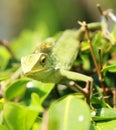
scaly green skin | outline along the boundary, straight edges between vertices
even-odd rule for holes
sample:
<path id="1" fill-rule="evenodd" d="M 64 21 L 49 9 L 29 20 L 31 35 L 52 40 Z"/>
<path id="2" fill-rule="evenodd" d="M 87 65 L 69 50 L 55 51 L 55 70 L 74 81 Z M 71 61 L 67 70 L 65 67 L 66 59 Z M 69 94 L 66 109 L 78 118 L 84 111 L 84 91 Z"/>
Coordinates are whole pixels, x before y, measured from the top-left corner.
<path id="1" fill-rule="evenodd" d="M 35 50 L 33 54 L 23 57 L 22 56 L 21 62 L 22 70 L 25 75 L 33 79 L 38 80 L 44 82 L 51 82 L 55 83 L 59 82 L 62 78 L 67 78 L 75 81 L 77 80 L 86 81 L 84 82 L 91 81 L 92 83 L 92 78 L 85 75 L 74 72 L 69 71 L 73 64 L 77 56 L 80 49 L 80 42 L 83 38 L 84 34 L 84 28 L 82 27 L 78 30 L 68 30 L 64 31 L 61 35 L 57 40 L 51 39 L 49 39 L 44 42 Z M 88 24 L 89 31 L 90 30 L 97 30 L 101 29 L 101 24 L 99 23 L 95 23 L 91 24 Z"/>

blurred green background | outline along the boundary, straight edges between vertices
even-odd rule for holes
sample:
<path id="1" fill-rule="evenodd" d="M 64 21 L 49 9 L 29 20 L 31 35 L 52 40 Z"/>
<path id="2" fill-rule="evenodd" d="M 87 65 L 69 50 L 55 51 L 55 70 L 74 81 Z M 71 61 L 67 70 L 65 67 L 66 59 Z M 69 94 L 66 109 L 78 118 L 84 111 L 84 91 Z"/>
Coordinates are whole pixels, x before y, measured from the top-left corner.
<path id="1" fill-rule="evenodd" d="M 99 21 L 100 17 L 99 13 L 96 7 L 96 3 L 100 3 L 103 9 L 112 8 L 115 12 L 116 10 L 116 1 L 114 0 L 0 0 L 0 39 L 5 39 L 10 41 L 16 37 L 18 37 L 23 30 L 32 30 L 32 31 L 38 28 L 40 28 L 44 30 L 46 27 L 47 33 L 46 37 L 47 36 L 51 36 L 57 32 L 57 31 L 62 30 L 69 28 L 73 28 L 78 27 L 77 21 L 79 20 L 81 21 L 85 20 L 87 22 Z"/>

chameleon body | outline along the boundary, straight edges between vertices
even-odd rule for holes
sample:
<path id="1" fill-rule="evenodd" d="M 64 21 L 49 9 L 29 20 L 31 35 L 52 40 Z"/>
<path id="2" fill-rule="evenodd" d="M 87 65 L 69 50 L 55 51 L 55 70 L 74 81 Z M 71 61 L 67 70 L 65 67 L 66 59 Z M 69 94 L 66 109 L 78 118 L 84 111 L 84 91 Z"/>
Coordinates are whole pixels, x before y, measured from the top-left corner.
<path id="1" fill-rule="evenodd" d="M 65 78 L 76 81 L 76 80 L 85 81 L 85 82 L 90 81 L 92 82 L 92 78 L 88 76 L 78 73 L 70 71 L 71 68 L 79 52 L 80 48 L 80 42 L 82 39 L 84 35 L 84 30 L 85 29 L 81 28 L 78 30 L 68 30 L 64 31 L 61 35 L 57 40 L 51 39 L 49 39 L 42 43 L 34 52 L 34 53 L 27 56 L 22 57 L 21 62 L 22 70 L 25 75 L 33 79 L 48 83 L 49 82 L 58 83 L 61 79 Z M 89 29 L 92 30 L 101 29 L 101 25 L 98 23 L 94 23 L 96 24 L 92 24 L 88 25 Z"/>

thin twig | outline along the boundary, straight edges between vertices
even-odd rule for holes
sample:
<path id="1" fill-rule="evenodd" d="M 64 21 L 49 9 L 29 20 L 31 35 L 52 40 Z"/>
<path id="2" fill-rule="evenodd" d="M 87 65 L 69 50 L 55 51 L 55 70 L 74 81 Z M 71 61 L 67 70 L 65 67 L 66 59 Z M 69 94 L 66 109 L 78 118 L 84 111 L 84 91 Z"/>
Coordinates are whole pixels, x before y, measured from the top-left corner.
<path id="1" fill-rule="evenodd" d="M 99 11 L 101 15 L 103 15 L 103 11 L 100 4 L 99 3 L 95 6 L 97 6 L 98 10 Z"/>
<path id="2" fill-rule="evenodd" d="M 80 86 L 73 81 L 71 81 L 69 85 L 75 89 L 76 90 L 81 92 L 82 94 L 83 92 L 84 97 L 85 95 L 86 101 L 89 105 L 91 108 L 90 98 L 91 100 L 91 82 L 89 81 L 87 82 L 85 88 L 80 87 Z"/>
<path id="3" fill-rule="evenodd" d="M 116 108 L 116 90 L 115 87 L 112 91 L 113 95 L 113 106 L 115 110 Z"/>
<path id="4" fill-rule="evenodd" d="M 107 22 L 108 20 L 108 15 L 107 11 L 103 11 L 100 4 L 95 5 L 97 6 L 99 13 L 100 11 L 101 16 L 104 16 Z"/>
<path id="5" fill-rule="evenodd" d="M 103 30 L 103 34 L 107 40 L 108 39 L 112 44 L 112 45 L 116 45 L 116 42 L 113 40 L 111 35 L 109 31 L 108 30 L 109 14 L 111 11 L 111 9 L 108 9 L 103 11 L 100 5 L 100 4 L 95 5 L 97 6 L 99 13 L 100 11 L 101 17 L 102 15 L 105 19 L 106 25 L 104 22 L 102 25 Z"/>
<path id="6" fill-rule="evenodd" d="M 99 61 L 99 68 L 101 71 L 102 67 L 102 55 L 101 48 L 98 49 Z"/>
<path id="7" fill-rule="evenodd" d="M 87 22 L 83 22 L 83 26 L 85 27 L 85 32 L 87 36 L 88 42 L 90 46 L 90 49 L 93 60 L 94 64 L 96 68 L 99 80 L 101 81 L 102 79 L 101 73 L 99 68 L 97 62 L 94 52 L 93 47 L 91 41 L 91 39 L 89 33 L 88 27 L 86 23 Z"/>
<path id="8" fill-rule="evenodd" d="M 100 84 L 104 91 L 104 93 L 103 91 L 104 95 L 106 95 L 106 91 L 104 85 L 101 71 L 97 62 L 94 52 L 93 47 L 91 41 L 91 39 L 89 33 L 88 27 L 86 23 L 87 22 L 83 22 L 83 26 L 85 27 L 85 32 L 87 36 L 88 42 L 90 46 L 90 49 L 93 61 L 96 68 L 97 73 Z"/>

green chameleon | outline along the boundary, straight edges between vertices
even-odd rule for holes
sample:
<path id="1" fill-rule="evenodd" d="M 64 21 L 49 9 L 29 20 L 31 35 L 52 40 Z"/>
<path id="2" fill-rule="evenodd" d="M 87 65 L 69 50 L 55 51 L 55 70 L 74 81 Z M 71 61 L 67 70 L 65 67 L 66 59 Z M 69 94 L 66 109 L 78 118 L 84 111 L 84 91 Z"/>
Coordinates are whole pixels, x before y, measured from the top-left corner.
<path id="1" fill-rule="evenodd" d="M 67 30 L 62 33 L 57 40 L 51 39 L 50 38 L 45 41 L 39 45 L 33 53 L 27 56 L 22 57 L 21 60 L 22 72 L 23 70 L 24 75 L 33 79 L 41 81 L 45 83 L 56 83 L 60 82 L 63 78 L 66 78 L 70 80 L 77 81 L 83 81 L 87 83 L 88 81 L 92 83 L 93 81 L 93 79 L 91 77 L 75 72 L 70 71 L 71 68 L 77 56 L 80 49 L 81 41 L 83 39 L 85 32 L 83 31 L 85 31 L 83 27 L 82 27 L 78 30 Z M 92 24 L 88 24 L 88 29 L 91 30 L 97 30 L 101 29 L 101 24 L 99 23 L 90 23 Z"/>

